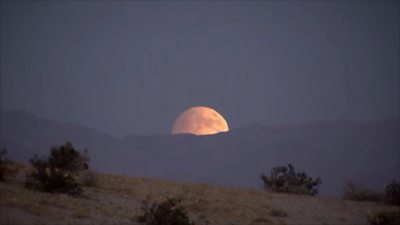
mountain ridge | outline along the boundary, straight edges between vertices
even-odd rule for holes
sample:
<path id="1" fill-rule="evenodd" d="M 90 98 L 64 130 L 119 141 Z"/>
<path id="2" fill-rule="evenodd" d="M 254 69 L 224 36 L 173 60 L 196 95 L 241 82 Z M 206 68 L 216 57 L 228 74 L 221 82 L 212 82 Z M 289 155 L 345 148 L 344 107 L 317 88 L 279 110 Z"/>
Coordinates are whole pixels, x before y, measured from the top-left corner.
<path id="1" fill-rule="evenodd" d="M 1 145 L 8 148 L 10 158 L 24 163 L 35 153 L 42 155 L 48 154 L 50 147 L 70 141 L 79 149 L 88 148 L 94 170 L 137 176 L 209 183 L 226 186 L 260 188 L 262 183 L 258 176 L 262 173 L 268 173 L 272 167 L 291 163 L 300 171 L 304 171 L 313 176 L 321 176 L 323 183 L 321 187 L 321 194 L 339 196 L 345 179 L 351 179 L 377 189 L 382 189 L 384 185 L 392 179 L 400 179 L 400 172 L 399 129 L 398 117 L 383 121 L 363 123 L 357 122 L 318 122 L 304 125 L 284 126 L 260 126 L 236 129 L 229 132 L 210 136 L 180 135 L 134 135 L 118 138 L 83 126 L 44 119 L 29 113 L 18 113 L 13 112 L 1 113 L 0 134 Z"/>

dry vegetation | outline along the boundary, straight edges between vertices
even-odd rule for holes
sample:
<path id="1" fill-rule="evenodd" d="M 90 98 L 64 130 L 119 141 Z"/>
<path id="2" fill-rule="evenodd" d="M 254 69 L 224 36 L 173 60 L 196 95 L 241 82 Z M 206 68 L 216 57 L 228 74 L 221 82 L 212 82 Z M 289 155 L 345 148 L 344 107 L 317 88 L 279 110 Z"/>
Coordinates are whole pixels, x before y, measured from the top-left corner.
<path id="1" fill-rule="evenodd" d="M 31 190 L 24 188 L 24 175 L 31 169 L 27 166 L 21 165 L 13 165 L 14 169 L 18 170 L 14 177 L 6 182 L 0 182 L 0 224 L 133 224 L 138 224 L 134 218 L 140 213 L 141 201 L 145 200 L 153 202 L 163 201 L 167 197 L 183 197 L 183 205 L 189 213 L 189 218 L 196 224 L 226 225 L 275 224 L 368 224 L 367 217 L 371 212 L 382 210 L 392 210 L 399 211 L 400 207 L 388 206 L 379 203 L 367 202 L 359 202 L 318 197 L 305 196 L 271 193 L 260 190 L 225 188 L 202 184 L 182 183 L 143 178 L 134 178 L 116 175 L 98 174 L 96 186 L 85 187 L 82 197 L 73 197 L 63 194 L 49 194 Z"/>

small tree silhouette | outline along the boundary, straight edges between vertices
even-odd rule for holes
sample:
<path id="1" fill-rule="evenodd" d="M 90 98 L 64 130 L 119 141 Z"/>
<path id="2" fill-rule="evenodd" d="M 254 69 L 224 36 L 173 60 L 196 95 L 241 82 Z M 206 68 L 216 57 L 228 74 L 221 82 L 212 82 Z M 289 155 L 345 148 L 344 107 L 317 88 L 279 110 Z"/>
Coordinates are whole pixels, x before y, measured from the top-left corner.
<path id="1" fill-rule="evenodd" d="M 317 187 L 322 183 L 322 180 L 318 177 L 314 179 L 310 177 L 304 172 L 296 173 L 294 168 L 291 163 L 287 167 L 285 166 L 275 167 L 271 170 L 269 178 L 265 174 L 261 174 L 261 178 L 264 183 L 264 186 L 267 190 L 275 192 L 281 192 L 298 194 L 317 195 L 318 191 Z"/>
<path id="2" fill-rule="evenodd" d="M 89 158 L 86 150 L 83 154 L 82 154 L 71 145 L 68 141 L 66 144 L 61 146 L 52 148 L 50 155 L 47 159 L 36 155 L 30 160 L 30 162 L 34 168 L 34 171 L 27 176 L 26 187 L 38 189 L 45 192 L 59 192 L 71 194 L 81 194 L 81 185 L 76 181 L 76 177 L 80 172 L 89 168 L 88 164 Z"/>

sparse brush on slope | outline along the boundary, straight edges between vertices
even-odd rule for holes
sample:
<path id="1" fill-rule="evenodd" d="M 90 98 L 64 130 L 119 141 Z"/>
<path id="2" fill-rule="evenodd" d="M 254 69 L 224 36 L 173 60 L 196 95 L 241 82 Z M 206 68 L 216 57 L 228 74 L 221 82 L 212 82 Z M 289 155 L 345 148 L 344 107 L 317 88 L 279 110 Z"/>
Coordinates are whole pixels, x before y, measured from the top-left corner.
<path id="1" fill-rule="evenodd" d="M 6 162 L 6 154 L 7 152 L 5 148 L 1 148 L 0 151 L 0 181 L 4 181 L 6 176 L 7 171 L 6 164 L 5 166 Z"/>
<path id="2" fill-rule="evenodd" d="M 386 186 L 385 194 L 387 203 L 395 205 L 400 205 L 400 183 L 396 181 L 392 181 L 391 183 Z"/>
<path id="3" fill-rule="evenodd" d="M 343 195 L 343 199 L 347 200 L 360 201 L 365 201 L 382 202 L 387 204 L 396 205 L 400 205 L 400 185 L 397 181 L 393 181 L 386 186 L 385 193 L 381 193 L 370 189 L 363 186 L 355 183 L 351 181 L 345 181 L 345 189 Z"/>
<path id="4" fill-rule="evenodd" d="M 359 184 L 355 184 L 353 181 L 347 180 L 345 183 L 345 187 L 343 195 L 343 199 L 347 200 L 360 201 L 365 201 L 382 202 L 384 199 L 384 195 L 375 191 L 365 187 Z"/>
<path id="5" fill-rule="evenodd" d="M 7 152 L 6 148 L 2 147 L 4 148 L 0 148 L 0 181 L 6 181 L 11 178 L 15 176 L 15 175 L 18 170 L 15 166 L 15 163 L 7 158 Z"/>
<path id="6" fill-rule="evenodd" d="M 143 214 L 136 217 L 137 222 L 146 224 L 147 225 L 194 225 L 194 223 L 189 220 L 186 210 L 181 204 L 182 200 L 181 198 L 167 198 L 166 200 L 160 203 L 150 203 L 148 199 L 142 202 L 142 208 Z"/>
<path id="7" fill-rule="evenodd" d="M 6 168 L 7 170 L 5 163 L 6 165 L 6 156 L 7 152 L 5 148 L 1 148 L 0 151 L 0 181 L 4 181 L 5 180 L 6 172 Z"/>
<path id="8" fill-rule="evenodd" d="M 264 186 L 267 190 L 275 192 L 280 192 L 296 194 L 317 195 L 318 193 L 318 187 L 323 181 L 318 177 L 314 179 L 310 177 L 304 172 L 296 173 L 294 167 L 290 164 L 286 167 L 287 166 L 274 167 L 271 171 L 269 177 L 261 173 L 261 178 L 264 182 Z"/>
<path id="9" fill-rule="evenodd" d="M 76 195 L 81 193 L 81 185 L 76 178 L 80 172 L 89 168 L 88 164 L 89 158 L 86 151 L 83 154 L 74 148 L 71 143 L 67 143 L 61 146 L 52 148 L 50 156 L 47 158 L 41 158 L 35 155 L 30 161 L 34 169 L 33 173 L 28 174 L 26 181 L 26 186 L 30 188 L 38 189 L 45 192 L 59 192 Z"/>

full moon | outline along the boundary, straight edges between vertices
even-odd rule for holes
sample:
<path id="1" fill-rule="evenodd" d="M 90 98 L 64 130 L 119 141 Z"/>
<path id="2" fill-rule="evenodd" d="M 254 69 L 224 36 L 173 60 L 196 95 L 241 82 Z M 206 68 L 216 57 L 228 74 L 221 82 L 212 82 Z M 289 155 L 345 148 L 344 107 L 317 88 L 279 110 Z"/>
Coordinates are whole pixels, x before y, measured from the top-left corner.
<path id="1" fill-rule="evenodd" d="M 172 128 L 172 134 L 183 134 L 188 133 L 198 135 L 208 135 L 215 134 L 221 132 L 226 132 L 230 130 L 227 123 L 223 116 L 215 110 L 211 108 L 203 106 L 197 106 L 188 109 L 181 114 L 179 116 L 175 121 Z"/>

